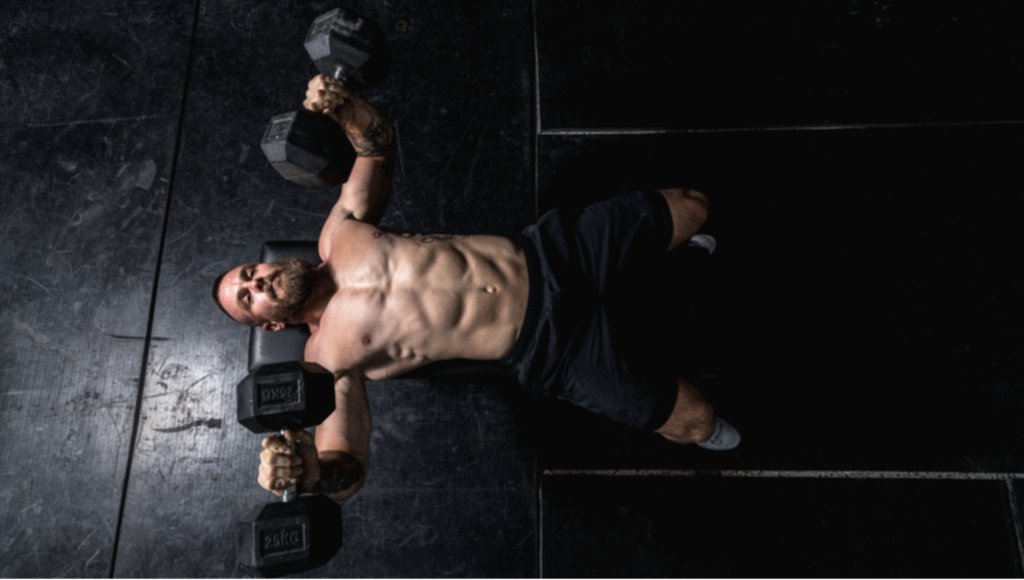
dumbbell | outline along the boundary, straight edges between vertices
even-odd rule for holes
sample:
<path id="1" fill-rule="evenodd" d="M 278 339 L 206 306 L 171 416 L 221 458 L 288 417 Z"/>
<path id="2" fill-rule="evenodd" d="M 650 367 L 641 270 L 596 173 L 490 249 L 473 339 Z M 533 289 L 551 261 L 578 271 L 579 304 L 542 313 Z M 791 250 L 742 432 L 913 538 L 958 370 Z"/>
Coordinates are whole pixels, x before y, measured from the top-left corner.
<path id="1" fill-rule="evenodd" d="M 248 511 L 237 524 L 237 561 L 242 568 L 265 577 L 273 577 L 305 571 L 324 565 L 337 553 L 342 544 L 341 507 L 325 495 L 299 495 L 294 485 L 285 490 L 283 500 L 261 504 Z M 256 369 L 237 385 L 238 422 L 255 433 L 281 432 L 285 429 L 297 430 L 322 423 L 335 409 L 334 375 L 314 362 L 286 362 L 264 365 Z M 282 435 L 282 439 L 295 449 Z"/>
<path id="2" fill-rule="evenodd" d="M 339 185 L 346 182 L 356 155 L 339 124 L 324 115 L 303 109 L 272 117 L 261 142 L 261 148 L 268 160 L 283 177 L 304 187 L 319 188 Z M 338 8 L 317 16 L 308 32 L 304 44 L 307 51 L 321 74 L 341 80 L 348 89 L 359 90 L 381 84 L 389 73 L 392 60 L 391 50 L 379 26 L 350 10 Z"/>

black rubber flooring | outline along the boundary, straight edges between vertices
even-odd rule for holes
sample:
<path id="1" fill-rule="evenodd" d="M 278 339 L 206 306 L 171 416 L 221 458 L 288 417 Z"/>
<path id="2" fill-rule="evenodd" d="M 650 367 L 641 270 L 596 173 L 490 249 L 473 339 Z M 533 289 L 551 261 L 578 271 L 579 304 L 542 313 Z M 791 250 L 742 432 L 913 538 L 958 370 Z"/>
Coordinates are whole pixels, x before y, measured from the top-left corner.
<path id="1" fill-rule="evenodd" d="M 1024 42 L 1013 2 L 835 1 L 741 2 L 420 2 L 356 0 L 348 5 L 384 26 L 396 57 L 388 83 L 363 94 L 394 121 L 399 145 L 395 189 L 382 223 L 414 231 L 513 235 L 553 206 L 578 207 L 638 188 L 691 186 L 708 194 L 716 253 L 703 264 L 675 258 L 635 323 L 635 332 L 664 336 L 664 353 L 745 437 L 738 450 L 719 454 L 671 444 L 556 401 L 539 399 L 509 380 L 390 380 L 368 385 L 374 424 L 371 473 L 361 492 L 343 505 L 346 546 L 312 577 L 1000 577 L 1021 576 L 1024 412 L 1024 115 Z M 269 117 L 299 107 L 314 69 L 300 43 L 313 17 L 337 5 L 321 1 L 40 0 L 0 5 L 0 469 L 0 577 L 236 577 L 233 523 L 253 505 L 273 498 L 255 484 L 260 439 L 235 423 L 234 385 L 246 373 L 248 332 L 220 315 L 208 295 L 214 276 L 257 255 L 264 240 L 315 240 L 337 192 L 304 190 L 280 179 L 258 150 Z"/>

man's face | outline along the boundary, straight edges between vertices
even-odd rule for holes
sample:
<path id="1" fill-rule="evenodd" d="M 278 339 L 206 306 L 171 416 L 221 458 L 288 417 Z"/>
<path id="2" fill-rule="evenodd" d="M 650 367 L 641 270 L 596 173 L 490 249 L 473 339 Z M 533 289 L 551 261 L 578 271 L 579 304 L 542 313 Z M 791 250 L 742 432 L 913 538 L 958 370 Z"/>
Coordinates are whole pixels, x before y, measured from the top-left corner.
<path id="1" fill-rule="evenodd" d="M 312 266 L 302 258 L 295 257 L 270 263 L 242 265 L 228 272 L 222 280 L 218 294 L 221 304 L 232 318 L 244 324 L 261 326 L 267 330 L 277 330 L 288 324 L 297 324 L 301 322 L 304 308 L 312 292 Z"/>

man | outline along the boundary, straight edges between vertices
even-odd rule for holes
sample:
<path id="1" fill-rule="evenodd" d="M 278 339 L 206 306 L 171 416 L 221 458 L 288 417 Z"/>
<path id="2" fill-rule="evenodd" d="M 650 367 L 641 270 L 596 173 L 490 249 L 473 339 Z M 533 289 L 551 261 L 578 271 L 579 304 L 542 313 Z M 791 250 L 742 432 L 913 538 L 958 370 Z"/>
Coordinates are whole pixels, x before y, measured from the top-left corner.
<path id="1" fill-rule="evenodd" d="M 317 428 L 315 440 L 302 430 L 285 434 L 299 444 L 297 457 L 276 436 L 264 439 L 259 484 L 278 495 L 287 485 L 298 485 L 301 492 L 322 492 L 337 500 L 352 496 L 363 483 L 368 465 L 371 422 L 363 381 L 392 378 L 433 361 L 457 358 L 501 361 L 523 382 L 630 425 L 655 431 L 674 443 L 695 443 L 710 449 L 731 449 L 739 443 L 739 433 L 715 415 L 711 406 L 691 383 L 660 371 L 632 347 L 635 338 L 617 333 L 615 307 L 603 302 L 620 281 L 624 268 L 691 240 L 706 219 L 707 199 L 697 191 L 678 189 L 627 194 L 576 212 L 550 211 L 516 240 L 494 236 L 415 235 L 376 227 L 390 191 L 394 135 L 389 120 L 334 79 L 319 76 L 310 81 L 304 107 L 331 117 L 342 126 L 359 155 L 318 240 L 322 264 L 314 268 L 297 258 L 270 264 L 247 264 L 226 272 L 214 283 L 214 299 L 235 321 L 273 331 L 291 324 L 308 323 L 311 333 L 304 356 L 334 373 L 337 410 Z"/>

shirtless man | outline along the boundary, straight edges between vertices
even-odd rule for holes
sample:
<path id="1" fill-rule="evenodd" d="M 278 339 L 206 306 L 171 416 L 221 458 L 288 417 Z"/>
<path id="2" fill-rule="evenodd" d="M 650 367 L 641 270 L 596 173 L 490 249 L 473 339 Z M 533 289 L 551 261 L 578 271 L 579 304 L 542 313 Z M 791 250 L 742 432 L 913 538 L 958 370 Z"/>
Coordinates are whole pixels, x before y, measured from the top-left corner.
<path id="1" fill-rule="evenodd" d="M 291 324 L 307 323 L 311 332 L 304 358 L 334 373 L 337 410 L 316 428 L 315 439 L 303 430 L 285 434 L 300 445 L 296 456 L 276 437 L 265 438 L 258 480 L 261 486 L 277 494 L 290 485 L 341 500 L 357 492 L 367 474 L 371 423 L 364 381 L 388 379 L 434 361 L 458 358 L 502 361 L 521 381 L 635 427 L 652 430 L 677 443 L 696 443 L 708 449 L 731 449 L 739 443 L 739 433 L 715 415 L 711 406 L 691 383 L 658 371 L 622 348 L 634 339 L 611 332 L 614 325 L 599 297 L 615 284 L 619 266 L 637 255 L 665 252 L 692 238 L 706 219 L 707 199 L 697 191 L 678 189 L 628 194 L 574 213 L 551 211 L 516 240 L 495 236 L 415 235 L 377 227 L 392 185 L 393 128 L 376 109 L 328 77 L 319 76 L 310 81 L 304 106 L 338 121 L 359 155 L 321 232 L 318 249 L 323 263 L 315 268 L 297 258 L 268 264 L 246 264 L 226 272 L 214 283 L 213 296 L 222 309 L 237 322 L 274 331 Z"/>

